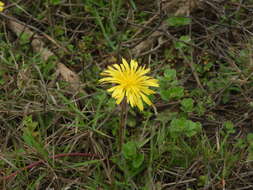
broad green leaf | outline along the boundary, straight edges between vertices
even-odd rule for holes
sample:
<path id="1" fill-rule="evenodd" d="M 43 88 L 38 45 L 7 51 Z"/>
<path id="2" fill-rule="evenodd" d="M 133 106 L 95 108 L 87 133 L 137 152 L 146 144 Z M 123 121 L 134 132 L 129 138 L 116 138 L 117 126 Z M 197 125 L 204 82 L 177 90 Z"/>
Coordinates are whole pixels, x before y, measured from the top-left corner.
<path id="1" fill-rule="evenodd" d="M 184 96 L 184 88 L 180 87 L 172 87 L 168 89 L 162 89 L 161 91 L 161 95 L 162 99 L 167 101 L 174 98 L 180 98 Z"/>
<path id="2" fill-rule="evenodd" d="M 182 100 L 181 103 L 181 109 L 186 112 L 192 112 L 193 110 L 193 103 L 194 103 L 192 98 L 186 98 Z"/>
<path id="3" fill-rule="evenodd" d="M 187 25 L 191 23 L 191 18 L 183 17 L 171 17 L 167 19 L 167 22 L 169 26 L 173 26 L 177 27 Z"/>
<path id="4" fill-rule="evenodd" d="M 226 128 L 227 133 L 235 133 L 236 132 L 234 128 L 234 124 L 230 121 L 226 121 L 224 124 L 225 130 Z"/>
<path id="5" fill-rule="evenodd" d="M 175 42 L 175 48 L 178 49 L 182 49 L 187 47 L 189 45 L 185 44 L 188 43 L 192 40 L 191 39 L 190 36 L 186 35 L 182 36 L 179 38 L 180 41 Z M 183 42 L 187 42 L 185 43 Z"/>
<path id="6" fill-rule="evenodd" d="M 25 44 L 29 43 L 30 41 L 30 39 L 31 35 L 27 33 L 23 32 L 19 37 L 20 39 L 20 43 L 24 45 Z"/>
<path id="7" fill-rule="evenodd" d="M 201 131 L 201 124 L 198 122 L 194 122 L 190 120 L 187 120 L 186 130 L 185 135 L 188 137 L 192 137 L 194 136 Z"/>
<path id="8" fill-rule="evenodd" d="M 139 168 L 142 164 L 144 160 L 144 154 L 138 154 L 133 160 L 132 164 L 134 168 Z"/>
<path id="9" fill-rule="evenodd" d="M 168 81 L 175 80 L 176 78 L 176 70 L 174 69 L 167 69 L 164 71 L 164 75 Z"/>
<path id="10" fill-rule="evenodd" d="M 131 142 L 126 142 L 128 143 L 124 144 L 122 149 L 124 157 L 127 159 L 131 159 L 135 157 L 137 153 L 137 150 L 136 143 L 132 141 L 129 141 Z"/>
<path id="11" fill-rule="evenodd" d="M 253 144 L 253 133 L 249 133 L 247 136 L 247 141 L 249 144 Z"/>
<path id="12" fill-rule="evenodd" d="M 57 5 L 61 3 L 61 0 L 51 0 L 51 4 L 56 5 Z"/>
<path id="13" fill-rule="evenodd" d="M 175 137 L 182 135 L 184 135 L 188 137 L 191 137 L 195 135 L 199 132 L 201 131 L 201 124 L 198 122 L 194 122 L 190 120 L 188 120 L 184 118 L 179 118 L 181 119 L 173 119 L 170 124 L 170 129 L 169 127 L 172 136 Z"/>

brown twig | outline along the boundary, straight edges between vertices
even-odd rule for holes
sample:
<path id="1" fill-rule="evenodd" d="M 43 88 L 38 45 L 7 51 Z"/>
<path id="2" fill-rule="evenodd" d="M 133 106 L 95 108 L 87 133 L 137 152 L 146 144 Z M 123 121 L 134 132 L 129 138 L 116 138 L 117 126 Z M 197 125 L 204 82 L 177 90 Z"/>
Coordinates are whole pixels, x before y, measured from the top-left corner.
<path id="1" fill-rule="evenodd" d="M 45 161 L 44 160 L 41 160 L 34 162 L 23 168 L 22 168 L 11 174 L 2 178 L 2 180 L 8 180 L 15 176 L 23 171 L 34 168 L 35 167 L 41 164 L 45 163 Z M 55 156 L 50 156 L 50 159 L 53 159 L 65 157 L 72 157 L 76 156 L 83 157 L 98 157 L 98 155 L 89 153 L 60 153 L 62 154 L 53 155 Z"/>

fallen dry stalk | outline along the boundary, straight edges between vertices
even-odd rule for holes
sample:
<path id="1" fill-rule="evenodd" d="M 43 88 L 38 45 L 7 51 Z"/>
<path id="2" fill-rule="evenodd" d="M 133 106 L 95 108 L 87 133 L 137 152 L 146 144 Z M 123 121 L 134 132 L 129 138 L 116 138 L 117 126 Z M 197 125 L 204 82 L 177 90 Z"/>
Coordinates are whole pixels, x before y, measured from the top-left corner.
<path id="1" fill-rule="evenodd" d="M 50 58 L 48 57 L 54 56 L 54 53 L 49 50 L 46 48 L 44 43 L 41 39 L 41 36 L 38 35 L 31 31 L 25 24 L 21 24 L 21 22 L 17 22 L 13 20 L 8 20 L 7 22 L 7 26 L 18 36 L 22 35 L 24 33 L 31 39 L 31 43 L 32 47 L 35 52 L 40 54 L 41 58 L 45 61 L 46 61 Z M 80 86 L 81 84 L 79 76 L 68 68 L 62 63 L 61 62 L 57 62 L 57 66 L 56 71 L 57 75 L 59 73 L 62 78 L 71 85 L 72 89 L 76 92 L 80 90 Z"/>

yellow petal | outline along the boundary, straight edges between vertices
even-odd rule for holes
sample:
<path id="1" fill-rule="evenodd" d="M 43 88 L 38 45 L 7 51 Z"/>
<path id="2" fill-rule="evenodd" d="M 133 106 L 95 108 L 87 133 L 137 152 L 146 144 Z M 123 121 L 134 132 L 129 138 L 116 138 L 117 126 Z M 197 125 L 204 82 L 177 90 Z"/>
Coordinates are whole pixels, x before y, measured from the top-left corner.
<path id="1" fill-rule="evenodd" d="M 152 105 L 152 103 L 147 96 L 141 93 L 140 92 L 141 98 L 142 96 L 143 101 L 149 105 Z"/>
<path id="2" fill-rule="evenodd" d="M 124 93 L 123 93 L 119 94 L 119 96 L 117 98 L 116 103 L 119 104 L 121 103 L 124 98 Z"/>
<path id="3" fill-rule="evenodd" d="M 143 83 L 142 84 L 146 86 L 148 86 L 159 87 L 158 80 L 154 79 L 150 79 L 143 81 Z"/>
<path id="4" fill-rule="evenodd" d="M 134 98 L 132 94 L 131 94 L 129 89 L 127 89 L 126 92 L 127 102 L 130 103 L 131 107 L 134 107 L 135 103 L 134 105 Z"/>
<path id="5" fill-rule="evenodd" d="M 117 104 L 120 104 L 125 97 L 128 104 L 132 107 L 137 106 L 142 112 L 144 105 L 143 107 L 144 101 L 148 105 L 152 105 L 152 103 L 148 97 L 148 95 L 156 93 L 148 87 L 158 87 L 159 85 L 157 80 L 149 76 L 145 76 L 149 71 L 150 73 L 150 69 L 143 66 L 138 66 L 138 62 L 134 60 L 130 60 L 130 64 L 122 57 L 122 64 L 114 64 L 106 69 L 100 74 L 104 77 L 98 81 L 104 83 L 110 83 L 115 85 L 107 90 L 110 92 L 112 97 L 115 99 Z"/>
<path id="6" fill-rule="evenodd" d="M 129 72 L 130 70 L 130 68 L 127 62 L 124 58 L 122 58 L 122 62 L 124 66 L 125 70 L 125 71 Z M 121 65 L 122 65 L 122 64 L 121 63 Z"/>
<path id="7" fill-rule="evenodd" d="M 120 66 L 118 64 L 114 64 L 113 67 L 117 69 L 118 72 L 121 72 L 122 71 Z"/>
<path id="8" fill-rule="evenodd" d="M 118 85 L 117 87 L 116 85 L 112 92 L 112 97 L 116 98 L 122 96 L 122 93 L 124 96 L 124 92 L 121 86 Z"/>
<path id="9" fill-rule="evenodd" d="M 135 72 L 138 66 L 138 62 L 134 60 L 131 60 L 130 65 L 131 65 L 131 69 L 134 73 Z"/>
<path id="10" fill-rule="evenodd" d="M 115 90 L 116 86 L 112 87 L 106 91 L 110 92 L 113 92 Z"/>
<path id="11" fill-rule="evenodd" d="M 136 75 L 139 76 L 139 77 L 144 75 L 148 73 L 149 71 L 150 73 L 150 71 L 149 67 L 148 69 L 143 68 L 145 67 L 141 67 L 136 71 Z"/>
<path id="12" fill-rule="evenodd" d="M 152 90 L 146 87 L 140 87 L 141 91 L 145 94 L 147 95 L 154 94 L 156 93 Z"/>
<path id="13" fill-rule="evenodd" d="M 143 106 L 142 100 L 140 99 L 138 99 L 136 103 L 137 107 L 141 110 L 139 111 L 143 111 L 144 107 Z"/>

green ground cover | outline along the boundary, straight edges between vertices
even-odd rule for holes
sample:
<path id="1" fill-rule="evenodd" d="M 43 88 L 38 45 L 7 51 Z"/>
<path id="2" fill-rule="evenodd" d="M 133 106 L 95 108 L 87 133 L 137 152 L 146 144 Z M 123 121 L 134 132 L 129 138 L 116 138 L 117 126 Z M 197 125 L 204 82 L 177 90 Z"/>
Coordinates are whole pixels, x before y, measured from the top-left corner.
<path id="1" fill-rule="evenodd" d="M 253 1 L 230 0 L 221 2 L 213 1 L 182 0 L 178 1 L 102 0 L 11 0 L 5 3 L 4 10 L 0 15 L 0 175 L 0 189 L 21 190 L 25 189 L 100 190 L 154 190 L 171 189 L 176 190 L 215 189 L 253 189 L 252 171 L 253 147 L 253 61 L 252 55 L 253 35 L 252 9 Z M 110 85 L 100 83 L 101 72 L 111 64 L 120 63 L 122 56 L 128 60 L 135 59 L 139 64 L 150 68 L 152 77 L 158 79 L 159 88 L 153 88 L 157 93 L 149 96 L 155 106 L 144 106 L 144 111 L 129 106 L 127 116 L 124 143 L 119 151 L 120 141 L 118 137 L 121 108 L 106 90 Z"/>

